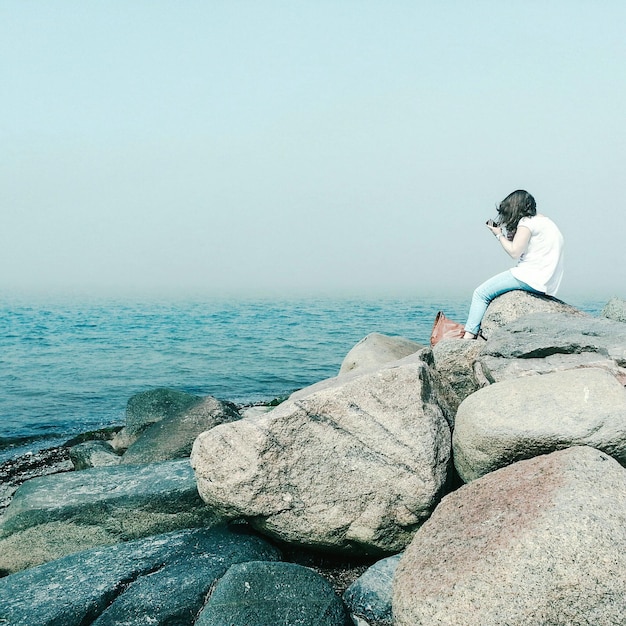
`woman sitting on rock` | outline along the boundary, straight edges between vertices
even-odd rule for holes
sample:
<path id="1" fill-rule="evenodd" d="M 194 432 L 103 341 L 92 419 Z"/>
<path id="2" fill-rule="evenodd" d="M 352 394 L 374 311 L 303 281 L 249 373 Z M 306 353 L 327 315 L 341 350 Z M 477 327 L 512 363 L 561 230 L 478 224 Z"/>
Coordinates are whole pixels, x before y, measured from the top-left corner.
<path id="1" fill-rule="evenodd" d="M 483 317 L 490 302 L 499 295 L 514 290 L 523 290 L 542 295 L 554 296 L 559 288 L 563 273 L 563 236 L 554 222 L 544 215 L 537 213 L 535 198 L 524 190 L 517 190 L 505 198 L 498 207 L 498 222 L 488 221 L 487 225 L 505 251 L 514 259 L 518 259 L 516 266 L 491 278 L 476 288 L 474 292 L 463 337 L 473 339 L 478 335 Z M 506 237 L 503 233 L 502 225 L 506 230 Z"/>

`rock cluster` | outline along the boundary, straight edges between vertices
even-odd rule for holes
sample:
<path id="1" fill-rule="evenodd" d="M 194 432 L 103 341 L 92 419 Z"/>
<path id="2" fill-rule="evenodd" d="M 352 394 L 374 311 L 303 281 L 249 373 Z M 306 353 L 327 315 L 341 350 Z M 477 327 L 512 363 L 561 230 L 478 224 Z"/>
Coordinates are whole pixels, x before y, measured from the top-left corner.
<path id="1" fill-rule="evenodd" d="M 30 479 L 17 490 L 0 523 L 0 624 L 207 624 L 407 625 L 622 624 L 626 613 L 626 327 L 620 319 L 625 303 L 614 300 L 599 319 L 584 314 L 561 301 L 513 291 L 491 303 L 484 321 L 486 341 L 444 340 L 431 349 L 401 338 L 371 333 L 347 355 L 338 376 L 297 392 L 276 407 L 241 411 L 229 403 L 161 388 L 130 398 L 126 426 L 107 442 L 82 442 L 69 452 L 76 471 Z M 346 589 L 330 586 L 326 577 L 287 558 L 304 548 L 312 554 L 342 555 L 373 565 Z"/>

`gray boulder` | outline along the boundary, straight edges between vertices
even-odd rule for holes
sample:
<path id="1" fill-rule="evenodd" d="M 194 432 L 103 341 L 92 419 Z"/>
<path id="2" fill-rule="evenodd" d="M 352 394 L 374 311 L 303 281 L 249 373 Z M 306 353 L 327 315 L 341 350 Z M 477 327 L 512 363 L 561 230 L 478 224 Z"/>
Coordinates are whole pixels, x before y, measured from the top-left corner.
<path id="1" fill-rule="evenodd" d="M 102 467 L 32 479 L 19 487 L 0 521 L 0 569 L 13 572 L 59 558 L 68 554 L 93 547 L 112 544 L 155 534 L 186 528 L 214 525 L 221 521 L 221 517 L 204 504 L 198 495 L 194 475 L 188 460 L 137 466 L 120 466 Z"/>
<path id="2" fill-rule="evenodd" d="M 500 382 L 525 376 L 575 369 L 589 368 L 604 369 L 619 380 L 622 384 L 626 383 L 626 368 L 618 366 L 615 360 L 596 352 L 583 352 L 578 354 L 555 354 L 540 358 L 510 358 L 494 357 L 487 355 L 482 355 L 474 365 L 474 371 L 481 375 L 488 383 Z"/>
<path id="3" fill-rule="evenodd" d="M 278 551 L 259 538 L 221 528 L 185 530 L 77 553 L 0 579 L 0 622 L 17 626 L 80 626 L 91 624 L 95 626 L 192 625 L 211 587 L 233 564 L 249 560 L 274 560 L 279 558 Z"/>
<path id="4" fill-rule="evenodd" d="M 480 340 L 476 341 L 448 339 L 437 343 L 432 350 L 434 369 L 445 382 L 449 391 L 446 396 L 453 416 L 460 403 L 467 397 L 490 382 L 479 375 L 483 372 L 476 372 L 475 364 L 484 342 Z"/>
<path id="5" fill-rule="evenodd" d="M 403 358 L 425 347 L 421 344 L 399 336 L 389 336 L 374 332 L 368 335 L 354 346 L 345 357 L 340 368 L 339 375 L 362 370 L 368 370 Z"/>
<path id="6" fill-rule="evenodd" d="M 392 583 L 394 575 L 401 557 L 401 553 L 381 560 L 374 564 L 349 587 L 342 596 L 352 616 L 353 620 L 358 619 L 362 620 L 366 623 L 375 623 L 381 626 L 392 626 L 393 622 L 392 613 Z"/>
<path id="7" fill-rule="evenodd" d="M 122 464 L 137 464 L 164 461 L 189 457 L 195 438 L 201 433 L 218 425 L 239 419 L 241 417 L 233 405 L 218 400 L 209 396 L 188 408 L 167 417 L 150 425 L 140 434 L 138 439 L 129 447 L 123 455 L 121 460 Z"/>
<path id="8" fill-rule="evenodd" d="M 478 362 L 483 375 L 493 383 L 516 376 L 583 367 L 601 367 L 613 373 L 622 383 L 626 385 L 626 328 L 624 324 L 607 319 L 558 313 L 550 314 L 535 313 L 521 318 L 494 332 L 489 341 L 484 344 Z"/>
<path id="9" fill-rule="evenodd" d="M 595 353 L 612 358 L 618 365 L 626 366 L 626 326 L 613 320 L 560 313 L 534 313 L 518 319 L 507 326 L 493 333 L 488 342 L 483 344 L 482 355 L 504 358 L 543 358 L 556 354 L 570 354 Z"/>
<path id="10" fill-rule="evenodd" d="M 626 322 L 626 300 L 615 297 L 610 299 L 601 312 L 601 316 L 615 321 Z"/>
<path id="11" fill-rule="evenodd" d="M 329 387 L 283 403 L 266 415 L 219 426 L 199 436 L 194 445 L 191 460 L 197 476 L 199 492 L 209 506 L 229 517 L 246 517 L 258 530 L 288 542 L 367 554 L 398 552 L 405 546 L 418 526 L 427 518 L 439 499 L 447 479 L 450 457 L 450 430 L 435 399 L 434 384 L 427 365 L 418 359 L 409 358 L 359 377 L 337 377 Z"/>
<path id="12" fill-rule="evenodd" d="M 487 475 L 445 497 L 430 518 L 420 529 L 402 557 L 393 583 L 393 612 L 395 626 L 436 626 L 524 626 L 541 624 L 555 626 L 613 626 L 624 623 L 626 610 L 626 470 L 604 453 L 588 447 L 576 447 L 517 463 Z"/>
<path id="13" fill-rule="evenodd" d="M 121 457 L 117 454 L 112 446 L 108 442 L 100 440 L 93 440 L 79 444 L 70 448 L 70 459 L 75 470 L 81 470 L 96 467 L 115 465 L 120 463 Z"/>
<path id="14" fill-rule="evenodd" d="M 481 329 L 485 338 L 490 339 L 494 331 L 498 328 L 505 326 L 518 319 L 532 313 L 544 313 L 548 314 L 561 313 L 586 317 L 587 315 L 578 309 L 555 298 L 531 293 L 521 290 L 514 290 L 497 297 L 489 304 L 481 325 Z"/>
<path id="15" fill-rule="evenodd" d="M 201 402 L 202 398 L 188 393 L 166 388 L 158 388 L 136 394 L 128 400 L 126 410 L 126 420 L 125 427 L 112 438 L 111 443 L 115 449 L 127 449 L 149 425 L 169 417 L 177 415 Z"/>
<path id="16" fill-rule="evenodd" d="M 600 449 L 626 465 L 626 390 L 608 371 L 590 368 L 564 371 L 500 382 L 481 390 L 470 396 L 461 404 L 457 413 L 453 441 L 454 464 L 460 477 L 467 482 L 513 462 L 571 446 L 588 445 Z"/>
<path id="17" fill-rule="evenodd" d="M 330 585 L 324 578 L 312 570 L 297 564 L 252 561 L 231 566 L 222 579 L 218 582 L 205 607 L 195 622 L 195 626 L 215 626 L 219 625 L 240 626 L 338 626 L 350 626 L 350 620 L 343 604 Z"/>

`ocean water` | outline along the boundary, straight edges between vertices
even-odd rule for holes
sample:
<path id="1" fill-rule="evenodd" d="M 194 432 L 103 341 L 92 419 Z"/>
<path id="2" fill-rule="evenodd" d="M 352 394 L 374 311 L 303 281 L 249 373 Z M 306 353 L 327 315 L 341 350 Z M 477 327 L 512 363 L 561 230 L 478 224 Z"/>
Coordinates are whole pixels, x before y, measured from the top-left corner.
<path id="1" fill-rule="evenodd" d="M 345 299 L 158 301 L 91 300 L 56 302 L 31 302 L 14 298 L 0 303 L 0 461 L 26 452 L 61 443 L 73 435 L 102 427 L 123 424 L 126 404 L 131 395 L 158 387 L 168 387 L 199 395 L 210 395 L 244 405 L 266 402 L 336 374 L 346 353 L 361 339 L 371 332 L 402 336 L 427 345 L 436 311 L 444 310 L 448 316 L 463 322 L 469 305 L 466 299 L 419 298 L 409 299 Z M 590 313 L 597 313 L 604 303 L 572 303 Z"/>

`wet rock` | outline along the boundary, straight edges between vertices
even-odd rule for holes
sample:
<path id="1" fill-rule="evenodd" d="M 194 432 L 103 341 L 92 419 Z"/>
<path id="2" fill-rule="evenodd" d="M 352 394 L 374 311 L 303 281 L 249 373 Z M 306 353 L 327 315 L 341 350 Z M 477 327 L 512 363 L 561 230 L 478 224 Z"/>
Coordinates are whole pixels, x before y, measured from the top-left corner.
<path id="1" fill-rule="evenodd" d="M 358 618 L 366 622 L 392 626 L 393 622 L 392 613 L 392 583 L 394 575 L 401 557 L 401 553 L 381 560 L 373 565 L 348 588 L 342 597 L 353 618 Z"/>
<path id="2" fill-rule="evenodd" d="M 218 624 L 233 626 L 266 626 L 270 624 L 278 626 L 350 626 L 351 622 L 342 602 L 325 579 L 310 569 L 294 564 L 253 561 L 232 566 L 217 584 L 204 609 L 196 621 L 196 626 L 214 626 Z"/>
<path id="3" fill-rule="evenodd" d="M 209 396 L 188 408 L 166 417 L 147 427 L 133 444 L 124 453 L 121 460 L 122 464 L 134 464 L 147 463 L 186 458 L 190 456 L 193 443 L 198 435 L 220 424 L 227 423 L 241 418 L 234 405 L 220 401 L 213 397 Z"/>
<path id="4" fill-rule="evenodd" d="M 163 419 L 177 415 L 201 402 L 201 397 L 183 392 L 166 388 L 158 388 L 136 394 L 129 399 L 126 408 L 126 425 L 110 440 L 115 449 L 127 449 L 148 426 Z"/>
<path id="5" fill-rule="evenodd" d="M 277 550 L 257 537 L 219 527 L 220 528 L 184 530 L 82 552 L 0 579 L 0 620 L 12 626 L 83 626 L 90 623 L 96 626 L 192 624 L 203 605 L 205 597 L 211 587 L 233 564 L 249 560 L 275 560 L 280 556 Z"/>
<path id="6" fill-rule="evenodd" d="M 75 470 L 81 470 L 96 467 L 115 465 L 120 463 L 120 457 L 109 443 L 105 441 L 96 440 L 85 442 L 72 447 L 70 450 L 70 458 Z"/>
<path id="7" fill-rule="evenodd" d="M 222 519 L 202 501 L 198 495 L 194 475 L 188 460 L 137 466 L 118 466 L 102 467 L 32 479 L 21 485 L 0 521 L 0 569 L 13 572 L 92 547 L 111 544 L 184 528 L 215 525 Z"/>

